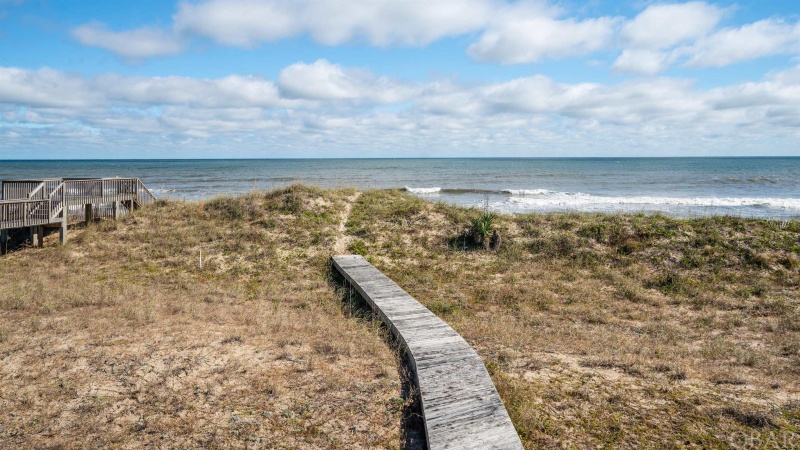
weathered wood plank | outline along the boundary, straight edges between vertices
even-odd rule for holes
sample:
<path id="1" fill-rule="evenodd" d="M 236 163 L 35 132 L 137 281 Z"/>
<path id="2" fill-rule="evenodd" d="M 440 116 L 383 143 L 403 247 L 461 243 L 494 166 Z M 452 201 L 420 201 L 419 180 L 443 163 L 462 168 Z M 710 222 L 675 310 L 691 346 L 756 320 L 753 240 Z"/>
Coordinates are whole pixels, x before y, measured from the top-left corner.
<path id="1" fill-rule="evenodd" d="M 468 343 L 448 325 L 359 255 L 341 255 L 332 257 L 334 266 L 367 302 L 406 348 L 420 394 L 427 441 L 429 449 L 522 449 L 521 442 L 481 359 Z"/>

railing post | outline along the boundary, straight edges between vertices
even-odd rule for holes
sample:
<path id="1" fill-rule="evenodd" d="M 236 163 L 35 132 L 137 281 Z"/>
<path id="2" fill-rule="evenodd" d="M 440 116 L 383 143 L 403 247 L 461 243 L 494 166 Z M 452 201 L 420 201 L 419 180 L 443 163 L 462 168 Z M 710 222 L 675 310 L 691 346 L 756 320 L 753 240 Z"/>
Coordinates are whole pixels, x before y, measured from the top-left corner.
<path id="1" fill-rule="evenodd" d="M 59 231 L 60 244 L 65 245 L 67 242 L 67 235 L 68 217 L 67 210 L 63 208 L 62 213 L 62 218 L 61 225 Z"/>
<path id="2" fill-rule="evenodd" d="M 59 231 L 60 244 L 64 246 L 67 242 L 67 234 L 68 222 L 69 210 L 67 202 L 67 186 L 66 182 L 61 184 L 61 213 L 62 217 L 61 224 Z"/>

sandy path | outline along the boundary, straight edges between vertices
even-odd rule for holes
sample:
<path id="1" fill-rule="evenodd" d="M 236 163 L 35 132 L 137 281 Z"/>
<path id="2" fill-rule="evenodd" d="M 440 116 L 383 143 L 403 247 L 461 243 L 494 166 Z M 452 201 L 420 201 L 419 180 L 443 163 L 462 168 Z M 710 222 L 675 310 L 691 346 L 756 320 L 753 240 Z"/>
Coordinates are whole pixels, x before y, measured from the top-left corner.
<path id="1" fill-rule="evenodd" d="M 346 200 L 349 200 L 341 214 L 341 219 L 338 228 L 339 235 L 336 240 L 333 247 L 334 254 L 343 254 L 347 253 L 348 246 L 352 241 L 353 237 L 346 234 L 346 224 L 349 219 L 353 205 L 361 195 L 360 190 Z"/>

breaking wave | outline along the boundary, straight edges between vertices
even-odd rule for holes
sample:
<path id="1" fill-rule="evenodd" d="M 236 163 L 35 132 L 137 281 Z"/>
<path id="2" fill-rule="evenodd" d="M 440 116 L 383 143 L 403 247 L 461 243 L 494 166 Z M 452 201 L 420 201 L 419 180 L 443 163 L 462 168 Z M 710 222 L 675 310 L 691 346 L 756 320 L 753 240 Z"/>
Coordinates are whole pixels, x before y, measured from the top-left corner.
<path id="1" fill-rule="evenodd" d="M 512 195 L 522 196 L 537 195 L 551 194 L 554 192 L 546 189 L 505 189 L 500 192 Z"/>
<path id="2" fill-rule="evenodd" d="M 410 193 L 419 194 L 432 194 L 439 193 L 442 189 L 439 187 L 432 187 L 428 188 L 422 187 L 410 187 L 406 186 L 404 189 Z"/>
<path id="3" fill-rule="evenodd" d="M 552 192 L 547 194 L 534 197 L 511 197 L 504 202 L 510 206 L 517 206 L 525 209 L 541 207 L 578 208 L 596 206 L 632 206 L 636 205 L 692 207 L 696 208 L 709 207 L 758 207 L 800 210 L 800 199 L 796 198 L 725 197 L 668 197 L 652 196 L 608 197 L 598 196 L 582 193 Z"/>
<path id="4" fill-rule="evenodd" d="M 795 215 L 800 214 L 800 198 L 755 197 L 680 197 L 635 195 L 631 196 L 601 196 L 578 192 L 562 192 L 545 189 L 518 189 L 484 190 L 479 189 L 428 187 L 405 187 L 406 191 L 419 195 L 451 195 L 454 200 L 466 194 L 492 194 L 494 197 L 490 208 L 511 212 L 521 212 L 541 210 L 564 210 L 609 211 L 628 209 L 635 209 L 659 211 L 682 210 L 700 211 L 706 209 L 719 212 L 737 210 L 744 214 L 757 214 L 757 211 L 783 211 Z"/>

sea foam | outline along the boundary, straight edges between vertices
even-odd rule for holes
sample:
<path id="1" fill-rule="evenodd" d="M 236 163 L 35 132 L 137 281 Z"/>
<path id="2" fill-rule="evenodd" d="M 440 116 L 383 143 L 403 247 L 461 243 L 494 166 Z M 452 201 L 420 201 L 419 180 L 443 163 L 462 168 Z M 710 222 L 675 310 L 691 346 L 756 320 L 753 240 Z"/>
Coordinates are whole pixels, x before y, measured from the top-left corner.
<path id="1" fill-rule="evenodd" d="M 500 192 L 508 194 L 518 196 L 539 195 L 550 194 L 554 192 L 546 189 L 505 189 Z"/>
<path id="2" fill-rule="evenodd" d="M 405 186 L 405 190 L 411 193 L 418 194 L 433 194 L 441 192 L 441 187 L 432 187 L 428 188 L 422 187 L 411 187 Z"/>
<path id="3" fill-rule="evenodd" d="M 608 197 L 591 195 L 585 193 L 551 192 L 550 194 L 533 197 L 511 197 L 505 200 L 501 206 L 524 209 L 555 207 L 564 208 L 576 208 L 596 206 L 618 206 L 636 205 L 649 206 L 708 207 L 759 207 L 800 210 L 800 199 L 796 198 L 725 197 L 671 197 L 649 196 L 612 196 Z"/>

